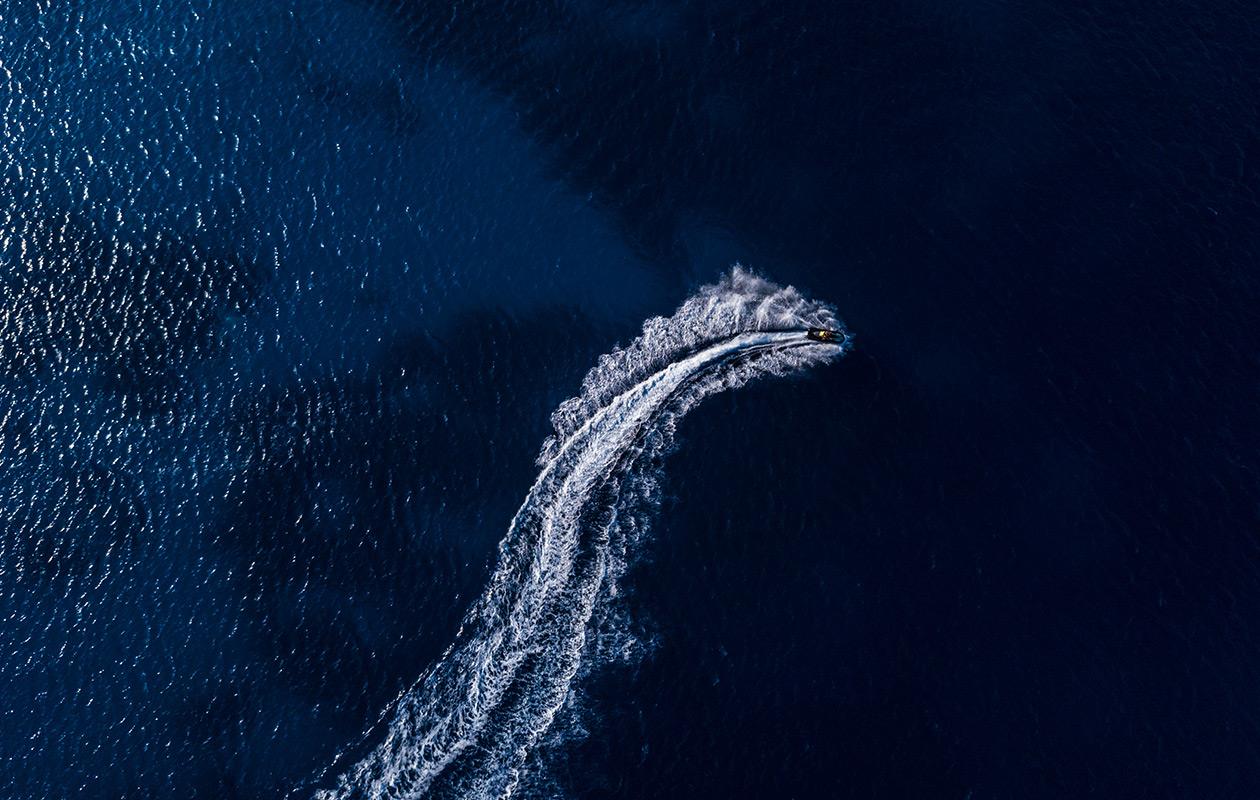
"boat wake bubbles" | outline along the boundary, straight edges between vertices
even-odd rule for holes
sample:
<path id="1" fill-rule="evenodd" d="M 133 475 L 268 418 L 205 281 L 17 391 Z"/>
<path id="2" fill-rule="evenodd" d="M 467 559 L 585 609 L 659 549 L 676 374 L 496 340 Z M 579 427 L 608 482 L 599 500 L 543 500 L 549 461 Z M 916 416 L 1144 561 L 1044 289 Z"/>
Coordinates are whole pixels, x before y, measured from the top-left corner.
<path id="1" fill-rule="evenodd" d="M 532 794 L 539 781 L 536 750 L 560 732 L 581 680 L 592 668 L 624 657 L 631 637 L 612 607 L 655 500 L 660 458 L 671 446 L 677 421 L 705 397 L 761 376 L 783 375 L 838 358 L 850 347 L 843 333 L 819 336 L 819 331 L 843 331 L 834 311 L 788 287 L 779 287 L 737 266 L 717 283 L 701 289 L 669 317 L 648 320 L 639 339 L 602 357 L 587 375 L 579 395 L 561 404 L 552 417 L 554 432 L 545 442 L 538 457 L 539 475 L 500 544 L 498 565 L 485 591 L 468 612 L 454 642 L 426 674 L 389 709 L 384 740 L 316 796 L 319 800 L 438 797 L 495 798 Z"/>

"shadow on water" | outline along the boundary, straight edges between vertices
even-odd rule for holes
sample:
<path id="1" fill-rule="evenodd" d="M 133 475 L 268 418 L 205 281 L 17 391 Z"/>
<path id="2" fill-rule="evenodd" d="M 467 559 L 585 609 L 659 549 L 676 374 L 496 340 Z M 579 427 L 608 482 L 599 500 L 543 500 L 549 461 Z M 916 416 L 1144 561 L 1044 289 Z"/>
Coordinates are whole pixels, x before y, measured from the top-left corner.
<path id="1" fill-rule="evenodd" d="M 803 716 L 799 751 L 747 758 L 779 737 L 738 715 L 749 694 L 733 692 L 691 720 L 666 701 L 644 713 L 654 747 L 695 736 L 706 745 L 643 771 L 629 740 L 617 757 L 623 780 L 608 796 L 639 796 L 641 781 L 718 796 L 724 779 L 696 765 L 718 762 L 754 782 L 834 761 L 854 776 L 847 791 L 1024 793 L 1040 768 L 1044 796 L 1141 788 L 1157 796 L 1233 793 L 1258 784 L 1254 770 L 1212 771 L 1212 763 L 1246 763 L 1260 740 L 1256 715 L 1237 711 L 1257 633 L 1240 608 L 1260 609 L 1252 572 L 1257 491 L 1253 454 L 1260 441 L 1254 419 L 1256 262 L 1260 254 L 1260 207 L 1255 202 L 1256 126 L 1256 72 L 1237 68 L 1260 60 L 1253 19 L 1238 8 L 1072 7 L 1039 2 L 1008 10 L 908 2 L 863 6 L 805 1 L 784 3 L 655 5 L 625 4 L 597 11 L 581 3 L 464 3 L 456 14 L 428 3 L 401 3 L 396 13 L 418 59 L 449 62 L 511 101 L 563 180 L 593 196 L 643 252 L 667 264 L 685 256 L 688 225 L 732 230 L 763 267 L 838 301 L 862 341 L 877 343 L 882 370 L 903 390 L 880 398 L 886 441 L 850 479 L 870 492 L 880 512 L 853 516 L 845 483 L 799 499 L 825 518 L 848 518 L 852 537 L 873 537 L 864 584 L 932 587 L 881 598 L 889 607 L 869 609 L 888 629 L 839 659 L 869 667 L 876 689 L 830 695 L 871 738 L 871 761 L 846 717 Z M 683 486 L 695 470 L 723 487 L 722 516 L 773 523 L 731 491 L 730 453 L 701 464 L 685 453 L 670 471 Z M 725 715 L 749 725 L 748 736 L 704 737 Z M 926 540 L 939 577 L 926 582 L 914 557 Z M 661 672 L 695 681 L 697 668 L 681 656 Z M 923 770 L 892 774 L 890 753 L 903 753 Z M 1230 740 L 1212 722 L 1222 716 L 1246 734 Z M 805 795 L 835 779 L 817 775 L 796 787 Z M 677 593 L 693 573 L 681 570 L 661 593 Z M 707 505 L 679 526 L 703 531 Z M 749 662 L 737 675 L 766 675 Z M 797 419 L 807 404 L 778 410 Z M 817 672 L 833 662 L 803 658 Z"/>
<path id="2" fill-rule="evenodd" d="M 151 524 L 142 493 L 134 478 L 99 463 L 14 467 L 0 485 L 6 500 L 5 527 L 22 534 L 5 540 L 3 559 L 12 580 L 25 591 L 61 593 L 77 580 L 94 577 L 99 581 L 134 561 L 137 540 Z M 47 491 L 30 492 L 32 485 L 47 486 Z"/>
<path id="3" fill-rule="evenodd" d="M 0 366 L 9 379 L 36 380 L 67 373 L 86 372 L 100 379 L 110 391 L 127 394 L 144 403 L 166 394 L 176 372 L 215 355 L 218 349 L 217 333 L 227 318 L 245 314 L 264 286 L 265 276 L 220 243 L 220 234 L 159 232 L 132 240 L 121 239 L 87 216 L 72 213 L 45 215 L 27 212 L 14 234 L 5 238 L 0 258 L 8 265 L 0 279 L 0 300 L 7 312 L 0 334 Z M 211 224 L 220 224 L 219 215 L 209 215 Z"/>

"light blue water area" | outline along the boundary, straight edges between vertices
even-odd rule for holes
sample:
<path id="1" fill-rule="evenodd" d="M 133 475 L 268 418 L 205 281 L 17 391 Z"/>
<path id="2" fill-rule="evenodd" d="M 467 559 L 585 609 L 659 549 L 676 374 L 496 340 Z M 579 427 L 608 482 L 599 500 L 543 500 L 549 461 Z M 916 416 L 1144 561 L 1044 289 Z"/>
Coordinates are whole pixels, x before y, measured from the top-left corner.
<path id="1" fill-rule="evenodd" d="M 0 30 L 0 62 L 6 93 L 3 185 L 5 284 L 3 434 L 4 556 L 5 797 L 126 796 L 153 791 L 183 796 L 217 786 L 250 793 L 279 791 L 353 731 L 433 654 L 490 560 L 510 502 L 519 498 L 550 402 L 575 381 L 599 330 L 625 328 L 672 296 L 664 280 L 625 246 L 597 211 L 553 177 L 517 124 L 512 106 L 442 65 L 407 50 L 384 12 L 350 4 L 109 4 L 74 7 L 25 6 L 6 10 Z M 370 687 L 329 689 L 343 658 L 369 671 Z M 397 558 L 437 559 L 440 570 L 415 584 L 393 569 Z M 400 622 L 398 604 L 436 604 L 431 627 Z M 562 356 L 518 340 L 541 325 Z M 530 350 L 532 364 L 504 363 Z M 381 664 L 401 649 L 405 664 Z M 310 554 L 335 541 L 315 564 Z"/>

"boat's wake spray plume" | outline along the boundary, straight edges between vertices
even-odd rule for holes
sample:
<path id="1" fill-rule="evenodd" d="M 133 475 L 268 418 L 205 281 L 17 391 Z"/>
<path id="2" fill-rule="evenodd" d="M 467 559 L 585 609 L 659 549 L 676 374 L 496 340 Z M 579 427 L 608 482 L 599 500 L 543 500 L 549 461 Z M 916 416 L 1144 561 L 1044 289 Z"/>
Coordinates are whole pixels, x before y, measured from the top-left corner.
<path id="1" fill-rule="evenodd" d="M 597 664 L 617 656 L 600 641 L 608 625 L 605 613 L 644 524 L 640 510 L 652 502 L 657 458 L 670 447 L 676 422 L 703 398 L 761 375 L 783 375 L 839 357 L 849 346 L 833 309 L 737 268 L 718 283 L 701 289 L 668 318 L 651 318 L 633 344 L 604 356 L 584 380 L 580 396 L 564 402 L 552 416 L 555 432 L 542 446 L 537 479 L 500 544 L 498 566 L 483 596 L 471 607 L 455 640 L 438 662 L 394 706 L 384 741 L 337 779 L 336 787 L 319 793 L 318 799 L 449 797 L 494 798 L 517 794 L 536 777 L 527 775 L 531 756 L 565 709 L 576 679 Z"/>

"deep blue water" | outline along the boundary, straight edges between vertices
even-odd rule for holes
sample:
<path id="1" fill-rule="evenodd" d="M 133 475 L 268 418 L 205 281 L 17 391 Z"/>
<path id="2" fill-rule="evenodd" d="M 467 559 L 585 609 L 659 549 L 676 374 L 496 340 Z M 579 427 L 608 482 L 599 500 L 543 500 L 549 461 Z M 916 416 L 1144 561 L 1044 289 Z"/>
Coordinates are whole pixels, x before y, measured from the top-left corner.
<path id="1" fill-rule="evenodd" d="M 496 546 L 533 481 L 550 414 L 601 355 L 738 262 L 836 305 L 858 338 L 848 358 L 789 381 L 762 382 L 709 400 L 680 425 L 680 449 L 665 462 L 664 501 L 630 581 L 629 606 L 651 647 L 640 663 L 601 671 L 583 689 L 590 731 L 551 754 L 553 781 L 574 797 L 1241 798 L 1260 796 L 1260 271 L 1260 11 L 1244 3 L 614 2 L 16 2 L 0 12 L 0 798 L 308 798 L 396 696 L 441 655 L 495 566 Z"/>

